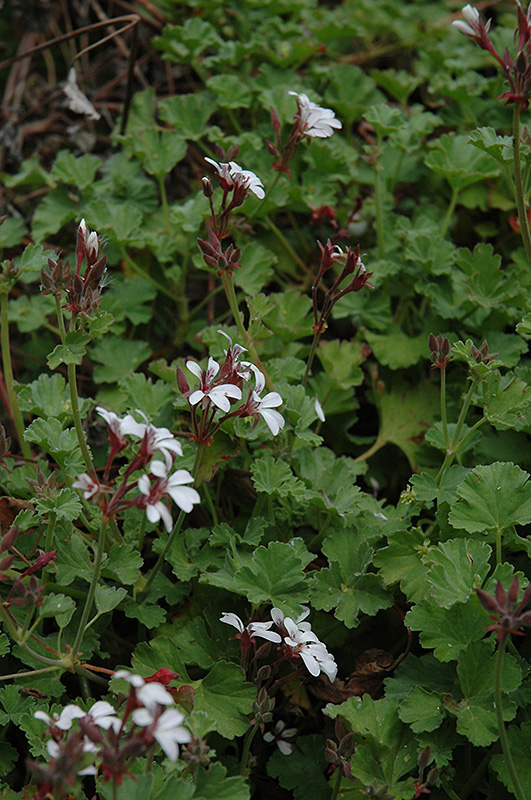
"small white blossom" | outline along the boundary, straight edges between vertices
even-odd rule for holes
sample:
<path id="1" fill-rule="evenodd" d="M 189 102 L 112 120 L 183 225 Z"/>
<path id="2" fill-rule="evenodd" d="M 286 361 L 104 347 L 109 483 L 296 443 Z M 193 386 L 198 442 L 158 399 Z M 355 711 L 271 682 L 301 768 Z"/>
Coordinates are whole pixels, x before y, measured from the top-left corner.
<path id="1" fill-rule="evenodd" d="M 88 716 L 95 725 L 105 730 L 112 728 L 116 731 L 121 727 L 121 721 L 116 715 L 117 713 L 113 706 L 107 701 L 96 701 L 88 711 Z"/>
<path id="2" fill-rule="evenodd" d="M 291 738 L 297 734 L 298 729 L 294 728 L 286 728 L 285 723 L 280 719 L 275 725 L 273 731 L 267 732 L 262 736 L 265 742 L 275 742 L 281 753 L 285 755 L 290 755 L 293 750 L 293 745 L 289 742 L 285 741 L 285 739 Z"/>
<path id="3" fill-rule="evenodd" d="M 200 388 L 192 392 L 189 397 L 189 402 L 193 406 L 202 401 L 208 399 L 217 407 L 225 413 L 229 413 L 231 405 L 229 398 L 240 400 L 242 396 L 241 389 L 236 385 L 229 383 L 225 383 L 212 386 L 212 382 L 220 370 L 219 364 L 210 356 L 205 372 L 195 361 L 189 361 L 185 364 L 191 372 L 199 378 L 201 384 Z"/>
<path id="4" fill-rule="evenodd" d="M 318 418 L 321 422 L 325 422 L 325 417 L 323 409 L 319 401 L 317 396 L 316 395 L 314 402 L 314 407 L 316 414 Z"/>
<path id="5" fill-rule="evenodd" d="M 299 655 L 311 675 L 317 677 L 321 672 L 325 673 L 332 683 L 337 675 L 337 666 L 333 657 L 328 651 L 326 647 L 311 630 L 303 631 L 291 618 L 286 618 L 283 623 L 288 635 L 284 639 L 285 644 L 291 649 L 293 655 Z"/>
<path id="6" fill-rule="evenodd" d="M 169 471 L 172 463 L 171 457 L 167 453 L 165 462 L 154 460 L 150 466 L 150 472 L 156 478 L 153 484 L 148 474 L 141 475 L 136 486 L 145 497 L 144 504 L 148 520 L 155 524 L 162 519 L 168 532 L 172 530 L 173 524 L 171 514 L 162 499 L 168 495 L 180 509 L 188 513 L 192 510 L 193 505 L 200 502 L 200 496 L 195 489 L 186 485 L 194 481 L 192 475 L 186 470 L 177 470 L 170 475 Z"/>
<path id="7" fill-rule="evenodd" d="M 253 365 L 250 365 L 255 374 L 256 382 L 255 389 L 252 393 L 252 399 L 254 402 L 254 413 L 259 414 L 263 419 L 269 428 L 273 436 L 277 435 L 284 426 L 285 421 L 281 414 L 274 409 L 283 403 L 282 399 L 279 393 L 275 391 L 270 392 L 261 399 L 260 394 L 265 386 L 265 378 L 262 372 Z"/>
<path id="8" fill-rule="evenodd" d="M 468 4 L 462 9 L 462 13 L 465 20 L 454 20 L 451 24 L 462 33 L 470 37 L 475 38 L 481 35 L 482 25 L 480 15 L 477 9 L 469 4 Z M 485 31 L 488 31 L 490 27 L 490 19 L 484 27 Z"/>
<path id="9" fill-rule="evenodd" d="M 191 741 L 191 733 L 180 724 L 184 721 L 184 715 L 176 709 L 167 709 L 159 716 L 153 714 L 146 708 L 134 710 L 132 715 L 134 723 L 141 727 L 150 728 L 150 733 L 164 751 L 171 761 L 176 761 L 179 755 L 179 749 L 178 745 L 187 743 Z"/>
<path id="10" fill-rule="evenodd" d="M 298 105 L 298 111 L 301 127 L 301 135 L 311 138 L 327 138 L 333 135 L 334 129 L 342 129 L 342 124 L 335 116 L 333 110 L 321 107 L 311 101 L 306 94 L 290 91 L 289 94 L 296 97 Z"/>
<path id="11" fill-rule="evenodd" d="M 280 635 L 274 632 L 269 630 L 273 624 L 273 621 L 265 622 L 252 622 L 245 626 L 240 618 L 236 614 L 224 612 L 219 621 L 231 625 L 238 630 L 240 634 L 247 630 L 250 637 L 258 636 L 274 643 L 280 643 L 281 639 Z"/>
<path id="12" fill-rule="evenodd" d="M 171 695 L 162 684 L 153 681 L 146 683 L 136 690 L 136 695 L 137 699 L 144 707 L 152 712 L 156 711 L 158 705 L 163 705 L 168 706 L 173 704 L 173 699 Z"/>
<path id="13" fill-rule="evenodd" d="M 74 720 L 74 719 L 86 716 L 86 712 L 81 709 L 77 706 L 73 704 L 69 704 L 62 710 L 60 714 L 54 713 L 53 717 L 49 716 L 46 712 L 39 710 L 34 713 L 35 718 L 45 722 L 50 726 L 53 726 L 65 731 L 70 729 Z"/>
<path id="14" fill-rule="evenodd" d="M 264 199 L 265 193 L 262 182 L 254 172 L 242 169 L 236 162 L 229 162 L 231 170 L 230 173 L 233 179 L 243 184 L 260 199 Z"/>
<path id="15" fill-rule="evenodd" d="M 118 679 L 126 680 L 134 689 L 139 688 L 145 684 L 144 679 L 140 675 L 132 673 L 127 670 L 119 670 L 115 671 L 113 677 Z"/>
<path id="16" fill-rule="evenodd" d="M 94 479 L 87 473 L 81 473 L 72 484 L 72 488 L 77 488 L 83 491 L 83 495 L 84 499 L 89 499 L 99 493 L 101 487 L 98 481 Z"/>

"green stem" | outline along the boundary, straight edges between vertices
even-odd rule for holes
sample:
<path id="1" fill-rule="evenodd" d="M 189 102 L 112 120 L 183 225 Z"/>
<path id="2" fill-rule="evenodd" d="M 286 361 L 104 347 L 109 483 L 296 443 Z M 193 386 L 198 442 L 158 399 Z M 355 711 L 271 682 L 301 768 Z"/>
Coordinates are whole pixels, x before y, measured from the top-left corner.
<path id="1" fill-rule="evenodd" d="M 376 213 L 376 220 L 377 242 L 379 256 L 382 260 L 385 256 L 385 235 L 383 209 L 383 194 L 382 175 L 383 167 L 379 158 L 381 154 L 381 141 L 379 136 L 375 154 L 374 155 L 375 167 L 375 194 L 374 198 Z"/>
<path id="2" fill-rule="evenodd" d="M 305 270 L 306 270 L 306 264 L 300 257 L 274 222 L 266 215 L 263 220 L 267 226 L 273 233 L 295 262 Z"/>
<path id="3" fill-rule="evenodd" d="M 126 262 L 133 270 L 135 272 L 154 286 L 160 292 L 173 301 L 175 301 L 174 294 L 154 278 L 145 270 L 133 260 L 127 252 L 124 246 L 121 246 L 120 251 L 121 249 L 122 256 Z"/>
<path id="4" fill-rule="evenodd" d="M 373 455 L 385 446 L 388 443 L 384 440 L 377 439 L 375 443 L 363 453 L 359 456 L 354 459 L 357 462 L 359 462 L 367 460 Z"/>
<path id="5" fill-rule="evenodd" d="M 447 211 L 440 233 L 439 237 L 441 240 L 444 239 L 450 225 L 455 207 L 456 206 L 459 194 L 459 189 L 454 187 L 452 191 L 452 195 Z"/>
<path id="6" fill-rule="evenodd" d="M 321 334 L 320 332 L 316 332 L 313 339 L 309 354 L 305 372 L 302 381 L 302 386 L 305 387 L 309 376 L 312 364 L 316 351 L 320 338 Z"/>
<path id="7" fill-rule="evenodd" d="M 86 468 L 93 478 L 97 478 L 83 430 L 78 397 L 75 364 L 69 363 L 67 366 L 67 371 L 73 419 L 77 437 L 82 453 Z M 56 295 L 55 299 L 56 307 L 56 312 L 62 345 L 66 345 L 66 330 L 60 300 Z"/>
<path id="8" fill-rule="evenodd" d="M 229 306 L 243 344 L 247 349 L 257 367 L 258 367 L 265 377 L 266 383 L 270 389 L 274 389 L 273 384 L 261 362 L 251 337 L 244 327 L 242 316 L 239 310 L 234 283 L 232 275 L 225 272 L 222 275 L 223 285 Z"/>
<path id="9" fill-rule="evenodd" d="M 175 525 L 172 531 L 169 535 L 165 545 L 151 571 L 141 592 L 143 596 L 140 605 L 144 603 L 148 596 L 152 584 L 156 576 L 160 570 L 165 560 L 167 554 L 171 548 L 175 540 L 181 529 L 185 516 L 185 512 L 181 509 Z"/>
<path id="10" fill-rule="evenodd" d="M 13 420 L 17 436 L 22 453 L 25 458 L 31 460 L 32 456 L 29 444 L 24 438 L 24 424 L 17 397 L 14 385 L 14 378 L 12 366 L 9 332 L 8 313 L 8 293 L 3 291 L 0 297 L 1 343 L 4 378 Z"/>
<path id="11" fill-rule="evenodd" d="M 167 196 L 164 179 L 164 175 L 157 175 L 157 179 L 165 223 L 166 233 L 171 236 L 171 225 L 169 213 L 169 209 Z"/>
<path id="12" fill-rule="evenodd" d="M 61 668 L 59 664 L 56 666 L 49 666 L 39 669 L 22 672 L 14 673 L 6 675 L 0 675 L 0 680 L 16 679 L 26 677 L 32 677 L 36 675 L 45 673 L 56 670 Z"/>
<path id="13" fill-rule="evenodd" d="M 261 202 L 256 204 L 253 210 L 247 217 L 247 221 L 250 222 L 254 217 L 258 211 L 263 205 L 272 193 L 278 182 L 282 173 L 277 171 L 272 181 L 268 187 L 265 192 L 264 198 L 262 198 Z"/>
<path id="14" fill-rule="evenodd" d="M 81 646 L 86 626 L 94 601 L 100 575 L 101 567 L 104 551 L 106 521 L 103 520 L 100 528 L 91 582 L 74 643 L 72 650 L 72 657 L 76 658 Z"/>
<path id="15" fill-rule="evenodd" d="M 461 800 L 460 796 L 450 787 L 446 784 L 442 782 L 442 786 L 444 790 L 448 796 L 452 800 Z"/>
<path id="16" fill-rule="evenodd" d="M 439 485 L 446 470 L 454 461 L 458 448 L 460 433 L 469 409 L 473 394 L 480 380 L 480 375 L 471 379 L 471 384 L 463 403 L 454 434 L 446 453 L 445 458 L 437 475 L 436 480 L 437 485 Z"/>
<path id="17" fill-rule="evenodd" d="M 259 726 L 255 725 L 249 729 L 245 737 L 244 744 L 242 749 L 241 764 L 240 774 L 244 777 L 247 773 L 247 767 L 250 749 L 252 742 L 257 731 Z"/>
<path id="18" fill-rule="evenodd" d="M 446 377 L 445 368 L 444 365 L 440 371 L 440 394 L 441 416 L 445 449 L 445 451 L 448 451 L 449 445 L 449 440 L 447 420 L 446 397 Z"/>
<path id="19" fill-rule="evenodd" d="M 513 786 L 512 791 L 519 800 L 526 800 L 526 798 L 519 780 L 518 774 L 515 768 L 513 761 L 503 717 L 502 694 L 502 669 L 506 643 L 506 635 L 499 642 L 496 662 L 495 685 L 495 707 L 500 741 Z"/>
<path id="20" fill-rule="evenodd" d="M 338 767 L 336 770 L 336 772 L 333 784 L 330 800 L 337 800 L 341 783 L 341 769 Z"/>
<path id="21" fill-rule="evenodd" d="M 520 145 L 520 114 L 522 107 L 522 101 L 515 102 L 513 114 L 513 145 L 516 199 L 519 223 L 522 239 L 529 265 L 531 266 L 531 240 L 528 220 L 525 205 L 525 200 L 522 179 L 522 175 Z"/>

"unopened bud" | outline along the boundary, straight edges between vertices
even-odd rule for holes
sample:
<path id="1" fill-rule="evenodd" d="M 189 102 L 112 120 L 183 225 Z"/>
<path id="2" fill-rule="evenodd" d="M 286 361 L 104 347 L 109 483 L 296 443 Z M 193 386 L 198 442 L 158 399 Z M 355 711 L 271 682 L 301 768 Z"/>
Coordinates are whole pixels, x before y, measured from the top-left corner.
<path id="1" fill-rule="evenodd" d="M 202 185 L 203 193 L 205 197 L 209 198 L 213 196 L 214 190 L 211 182 L 208 177 L 202 177 Z"/>

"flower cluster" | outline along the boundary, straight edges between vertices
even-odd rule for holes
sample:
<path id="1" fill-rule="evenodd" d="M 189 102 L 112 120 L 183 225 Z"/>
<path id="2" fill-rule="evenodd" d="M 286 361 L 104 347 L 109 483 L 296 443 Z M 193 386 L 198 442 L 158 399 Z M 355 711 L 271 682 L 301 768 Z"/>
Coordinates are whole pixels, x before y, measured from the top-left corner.
<path id="1" fill-rule="evenodd" d="M 331 109 L 323 108 L 310 100 L 306 94 L 292 91 L 288 93 L 296 98 L 298 109 L 295 115 L 293 126 L 286 145 L 283 145 L 280 136 L 280 120 L 275 109 L 271 107 L 271 118 L 276 137 L 276 144 L 270 142 L 266 143 L 270 153 L 279 159 L 273 164 L 273 168 L 279 172 L 283 172 L 289 176 L 290 172 L 289 167 L 298 146 L 303 139 L 322 138 L 328 138 L 337 130 L 342 128 L 342 123 L 336 118 L 334 113 Z"/>
<path id="2" fill-rule="evenodd" d="M 240 356 L 247 351 L 240 344 L 233 344 L 229 336 L 222 331 L 217 331 L 228 340 L 229 346 L 222 365 L 210 357 L 206 367 L 202 368 L 194 361 L 186 361 L 186 368 L 200 381 L 197 389 L 191 389 L 184 372 L 180 367 L 176 368 L 178 384 L 190 407 L 192 416 L 193 437 L 197 442 L 208 444 L 219 427 L 229 418 L 240 417 L 253 417 L 255 426 L 262 417 L 274 437 L 284 427 L 285 421 L 281 414 L 276 410 L 283 402 L 278 392 L 274 391 L 261 396 L 265 386 L 265 378 L 262 372 L 252 363 L 240 360 Z M 254 378 L 254 388 L 250 387 L 244 398 L 244 385 Z"/>
<path id="3" fill-rule="evenodd" d="M 271 610 L 271 620 L 264 622 L 252 622 L 245 626 L 240 618 L 235 614 L 225 612 L 219 620 L 231 625 L 239 631 L 235 636 L 241 640 L 242 651 L 254 642 L 254 638 L 258 636 L 278 645 L 280 656 L 277 664 L 287 660 L 294 665 L 300 657 L 307 671 L 316 678 L 323 672 L 332 683 L 337 675 L 337 665 L 334 658 L 312 630 L 310 623 L 305 621 L 310 612 L 306 607 L 303 612 L 296 620 L 284 616 L 283 612 L 276 607 Z M 270 630 L 274 624 L 278 632 Z"/>
<path id="4" fill-rule="evenodd" d="M 462 10 L 464 20 L 454 20 L 452 23 L 461 33 L 474 40 L 482 49 L 486 50 L 494 57 L 509 83 L 509 90 L 501 94 L 498 99 L 504 99 L 507 104 L 518 103 L 520 112 L 527 110 L 529 106 L 531 95 L 531 22 L 528 11 L 527 16 L 523 11 L 520 2 L 516 0 L 518 19 L 518 26 L 515 38 L 517 42 L 517 51 L 514 59 L 506 48 L 502 56 L 497 52 L 489 35 L 490 20 L 484 24 L 477 9 L 468 3 Z"/>
<path id="5" fill-rule="evenodd" d="M 99 307 L 101 300 L 101 290 L 105 284 L 106 264 L 106 256 L 102 254 L 103 245 L 101 240 L 96 232 L 88 230 L 84 219 L 82 219 L 77 229 L 76 254 L 76 272 L 71 271 L 69 262 L 63 263 L 60 258 L 48 259 L 49 271 L 41 270 L 41 283 L 44 294 L 52 293 L 60 299 L 64 289 L 67 297 L 65 308 L 71 312 L 74 327 L 78 318 L 83 319 L 92 317 Z M 85 269 L 83 275 L 81 267 L 85 262 Z"/>
<path id="6" fill-rule="evenodd" d="M 507 593 L 500 580 L 497 583 L 494 596 L 481 589 L 476 589 L 477 596 L 481 604 L 488 612 L 494 623 L 486 628 L 487 631 L 497 631 L 497 637 L 498 641 L 506 639 L 510 634 L 523 635 L 519 629 L 523 627 L 527 628 L 531 627 L 531 611 L 524 611 L 531 601 L 531 583 L 526 589 L 519 603 L 517 604 L 519 592 L 519 578 L 516 574 Z"/>
<path id="7" fill-rule="evenodd" d="M 182 724 L 186 717 L 175 707 L 172 695 L 162 683 L 120 670 L 113 677 L 125 679 L 131 686 L 124 710 L 121 714 L 107 701 L 96 701 L 87 712 L 74 704 L 68 705 L 58 714 L 50 715 L 43 711 L 34 712 L 35 718 L 46 723 L 49 738 L 45 746 L 51 758 L 47 765 L 32 761 L 28 763 L 37 785 L 37 800 L 47 797 L 74 784 L 77 776 L 96 775 L 100 770 L 105 782 L 112 780 L 119 786 L 133 759 L 152 753 L 157 744 L 171 761 L 176 761 L 179 755 L 179 745 L 191 742 L 191 734 Z"/>
<path id="8" fill-rule="evenodd" d="M 314 319 L 313 332 L 320 334 L 326 330 L 328 320 L 335 304 L 348 293 L 360 291 L 363 287 L 375 288 L 368 282 L 373 273 L 368 273 L 361 259 L 359 252 L 359 244 L 354 250 L 347 248 L 345 252 L 337 245 L 333 245 L 329 238 L 325 246 L 318 242 L 321 253 L 321 262 L 319 271 L 312 287 L 312 295 Z M 324 303 L 319 313 L 317 302 L 317 292 L 322 279 L 326 271 L 336 263 L 343 265 L 343 269 L 331 287 L 325 294 Z M 341 284 L 348 279 L 348 283 L 341 289 Z"/>
<path id="9" fill-rule="evenodd" d="M 95 498 L 104 512 L 106 518 L 110 518 L 126 508 L 136 506 L 145 509 L 148 520 L 154 524 L 162 519 L 168 533 L 174 524 L 165 500 L 170 497 L 182 511 L 189 513 L 200 500 L 198 492 L 187 484 L 193 483 L 193 477 L 187 470 L 179 469 L 172 471 L 176 457 L 182 456 L 182 447 L 167 428 L 157 428 L 147 421 L 139 422 L 130 414 L 120 419 L 114 412 L 98 406 L 97 411 L 108 424 L 110 453 L 101 484 L 95 475 L 80 474 L 72 486 L 81 490 L 85 499 Z M 137 449 L 121 477 L 121 481 L 115 489 L 107 485 L 114 458 L 131 444 L 131 439 L 135 440 Z M 135 488 L 141 493 L 134 498 L 126 497 Z M 143 471 L 139 478 L 134 474 Z"/>

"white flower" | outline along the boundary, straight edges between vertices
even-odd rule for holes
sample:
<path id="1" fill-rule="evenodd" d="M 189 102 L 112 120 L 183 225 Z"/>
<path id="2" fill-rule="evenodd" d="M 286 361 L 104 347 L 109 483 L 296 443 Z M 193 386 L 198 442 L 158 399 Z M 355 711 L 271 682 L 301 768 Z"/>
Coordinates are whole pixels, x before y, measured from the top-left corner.
<path id="1" fill-rule="evenodd" d="M 88 499 L 99 493 L 101 487 L 97 480 L 93 479 L 88 473 L 81 473 L 72 484 L 72 488 L 77 488 L 83 491 L 83 495 L 84 499 Z"/>
<path id="2" fill-rule="evenodd" d="M 321 107 L 311 101 L 306 94 L 290 91 L 289 94 L 297 97 L 298 109 L 298 114 L 300 119 L 301 135 L 311 138 L 327 138 L 333 135 L 334 129 L 342 129 L 342 123 L 335 116 L 333 110 Z"/>
<path id="3" fill-rule="evenodd" d="M 281 637 L 276 633 L 269 630 L 273 624 L 273 621 L 265 622 L 252 622 L 245 626 L 240 618 L 236 614 L 224 612 L 219 621 L 231 625 L 237 629 L 241 635 L 246 630 L 250 637 L 258 636 L 274 643 L 281 643 Z"/>
<path id="4" fill-rule="evenodd" d="M 172 517 L 162 498 L 169 495 L 179 508 L 188 513 L 192 510 L 193 505 L 200 502 L 200 496 L 195 489 L 185 485 L 194 482 L 192 475 L 186 470 L 177 470 L 170 475 L 168 474 L 172 461 L 168 453 L 164 462 L 156 460 L 150 464 L 150 473 L 156 477 L 155 483 L 151 482 L 149 475 L 145 474 L 139 478 L 137 486 L 141 493 L 147 498 L 144 502 L 148 520 L 155 524 L 162 518 L 167 531 L 170 532 L 173 526 Z"/>
<path id="5" fill-rule="evenodd" d="M 236 400 L 240 400 L 242 396 L 241 390 L 238 386 L 228 383 L 220 384 L 212 386 L 212 382 L 220 369 L 219 364 L 210 356 L 205 372 L 195 361 L 189 361 L 185 364 L 191 372 L 199 378 L 201 384 L 200 389 L 193 391 L 189 397 L 189 403 L 193 406 L 203 400 L 208 399 L 225 413 L 229 413 L 231 405 L 228 397 Z"/>
<path id="6" fill-rule="evenodd" d="M 138 701 L 147 709 L 153 712 L 157 710 L 157 705 L 164 705 L 168 706 L 173 704 L 173 699 L 171 695 L 162 684 L 153 681 L 146 683 L 136 690 L 136 696 Z"/>
<path id="7" fill-rule="evenodd" d="M 312 676 L 316 677 L 323 671 L 333 683 L 337 674 L 337 666 L 334 659 L 328 651 L 326 647 L 311 630 L 303 631 L 300 628 L 293 620 L 287 617 L 284 621 L 284 626 L 288 635 L 284 639 L 285 644 L 291 649 L 293 655 L 299 655 Z"/>
<path id="8" fill-rule="evenodd" d="M 231 177 L 237 182 L 239 182 L 255 194 L 260 199 L 264 199 L 265 193 L 262 182 L 254 172 L 242 169 L 236 162 L 231 161 L 229 164 Z"/>
<path id="9" fill-rule="evenodd" d="M 176 709 L 167 709 L 159 716 L 154 715 L 146 708 L 134 710 L 132 715 L 134 723 L 141 727 L 149 727 L 151 734 L 166 754 L 171 761 L 176 761 L 179 755 L 179 744 L 187 743 L 191 741 L 191 733 L 181 725 L 184 719 L 184 715 Z"/>
<path id="10" fill-rule="evenodd" d="M 155 452 L 160 452 L 166 457 L 171 451 L 179 456 L 183 455 L 181 445 L 167 428 L 158 428 L 149 423 L 146 416 L 139 410 L 136 412 L 143 416 L 146 421 L 145 423 L 140 423 L 130 414 L 126 415 L 121 421 L 121 430 L 122 434 L 132 435 L 136 437 L 144 440 L 146 449 L 149 455 L 154 455 Z"/>
<path id="11" fill-rule="evenodd" d="M 242 187 L 253 192 L 259 199 L 263 199 L 265 195 L 262 182 L 254 172 L 242 169 L 237 163 L 232 161 L 228 163 L 219 163 L 208 157 L 204 159 L 213 166 L 217 170 L 222 188 L 230 190 L 238 186 Z"/>
<path id="12" fill-rule="evenodd" d="M 114 672 L 113 678 L 125 680 L 135 689 L 140 687 L 144 685 L 145 683 L 144 679 L 140 675 L 134 674 L 127 670 L 119 670 Z"/>
<path id="13" fill-rule="evenodd" d="M 290 729 L 285 727 L 285 723 L 281 720 L 278 720 L 272 732 L 266 732 L 263 736 L 264 741 L 269 742 L 275 741 L 281 753 L 285 755 L 290 755 L 293 750 L 293 745 L 284 739 L 290 738 L 296 735 L 299 729 L 293 728 Z"/>
<path id="14" fill-rule="evenodd" d="M 314 402 L 314 407 L 316 414 L 318 418 L 321 422 L 325 422 L 325 417 L 323 409 L 319 401 L 317 396 L 316 395 Z"/>
<path id="15" fill-rule="evenodd" d="M 35 718 L 45 722 L 51 727 L 51 725 L 65 731 L 70 729 L 74 719 L 86 716 L 86 712 L 85 712 L 77 706 L 73 704 L 69 704 L 62 710 L 60 714 L 54 713 L 53 718 L 43 711 L 37 711 L 33 714 Z"/>
<path id="16" fill-rule="evenodd" d="M 480 15 L 477 9 L 469 4 L 467 4 L 462 10 L 462 14 L 466 21 L 460 20 L 455 20 L 451 23 L 455 27 L 462 33 L 468 36 L 475 38 L 481 34 L 482 26 Z M 485 26 L 485 31 L 488 31 L 490 27 L 490 19 Z"/>
<path id="17" fill-rule="evenodd" d="M 282 399 L 278 392 L 270 392 L 262 398 L 259 396 L 265 385 L 265 379 L 263 373 L 253 365 L 250 365 L 255 374 L 256 380 L 255 390 L 252 393 L 252 398 L 254 405 L 253 413 L 261 415 L 274 437 L 284 427 L 285 421 L 281 414 L 274 409 L 282 404 Z"/>
<path id="18" fill-rule="evenodd" d="M 112 705 L 106 701 L 96 701 L 88 711 L 88 715 L 93 723 L 104 730 L 111 728 L 116 731 L 121 727 L 121 721 L 116 715 L 116 711 Z"/>

